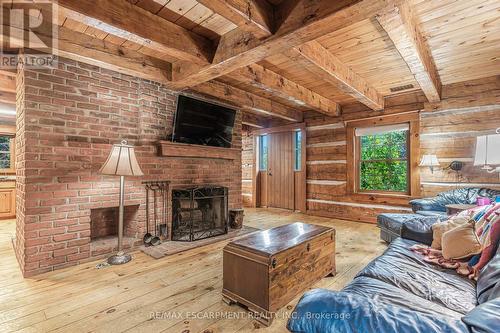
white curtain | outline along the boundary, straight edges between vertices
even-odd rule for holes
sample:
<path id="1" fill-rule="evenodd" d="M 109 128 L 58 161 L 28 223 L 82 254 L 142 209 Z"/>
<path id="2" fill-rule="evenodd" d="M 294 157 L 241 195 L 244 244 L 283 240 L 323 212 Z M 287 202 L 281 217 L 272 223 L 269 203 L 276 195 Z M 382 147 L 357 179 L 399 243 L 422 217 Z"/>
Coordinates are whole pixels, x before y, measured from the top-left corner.
<path id="1" fill-rule="evenodd" d="M 358 136 L 362 136 L 373 135 L 382 134 L 395 131 L 408 131 L 409 129 L 409 125 L 408 123 L 404 123 L 402 124 L 388 125 L 380 126 L 368 127 L 356 128 L 355 131 L 355 135 Z"/>

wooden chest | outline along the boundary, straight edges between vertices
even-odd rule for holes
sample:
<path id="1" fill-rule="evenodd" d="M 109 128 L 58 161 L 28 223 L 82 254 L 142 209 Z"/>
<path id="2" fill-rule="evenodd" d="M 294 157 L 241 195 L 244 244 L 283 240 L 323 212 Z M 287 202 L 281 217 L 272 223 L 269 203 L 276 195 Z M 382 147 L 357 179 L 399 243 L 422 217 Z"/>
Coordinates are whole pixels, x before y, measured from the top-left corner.
<path id="1" fill-rule="evenodd" d="M 223 300 L 230 304 L 236 302 L 245 306 L 259 317 L 257 319 L 267 325 L 271 323 L 274 313 L 325 276 L 335 273 L 335 229 L 310 224 L 294 223 L 254 233 L 229 243 L 223 250 Z"/>

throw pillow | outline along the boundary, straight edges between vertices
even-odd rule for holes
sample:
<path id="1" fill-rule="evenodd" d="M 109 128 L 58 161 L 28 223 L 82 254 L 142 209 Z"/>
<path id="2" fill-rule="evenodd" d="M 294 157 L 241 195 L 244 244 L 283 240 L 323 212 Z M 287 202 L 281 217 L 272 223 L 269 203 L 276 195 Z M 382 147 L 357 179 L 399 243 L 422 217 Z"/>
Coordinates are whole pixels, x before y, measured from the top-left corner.
<path id="1" fill-rule="evenodd" d="M 442 254 L 445 259 L 463 259 L 481 253 L 482 245 L 475 232 L 475 227 L 474 229 L 475 221 L 471 220 L 465 224 L 464 224 L 445 232 L 442 236 Z"/>
<path id="2" fill-rule="evenodd" d="M 442 236 L 445 232 L 468 222 L 470 218 L 463 216 L 457 216 L 445 221 L 436 223 L 432 227 L 433 235 L 433 239 L 431 244 L 431 248 L 441 250 Z"/>

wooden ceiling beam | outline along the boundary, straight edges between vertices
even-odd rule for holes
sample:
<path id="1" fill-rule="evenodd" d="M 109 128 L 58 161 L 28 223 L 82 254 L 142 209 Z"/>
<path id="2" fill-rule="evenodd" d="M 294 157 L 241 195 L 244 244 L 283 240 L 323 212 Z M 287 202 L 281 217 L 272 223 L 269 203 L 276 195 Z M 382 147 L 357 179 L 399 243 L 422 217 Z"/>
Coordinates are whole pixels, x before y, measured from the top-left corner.
<path id="1" fill-rule="evenodd" d="M 485 106 L 500 106 L 500 75 L 468 81 L 455 83 L 443 86 L 442 91 L 442 99 L 438 102 L 428 102 L 424 104 L 424 111 L 428 112 L 439 111 L 454 109 L 460 109 Z"/>
<path id="2" fill-rule="evenodd" d="M 171 64 L 156 58 L 151 57 L 130 49 L 125 48 L 97 38 L 62 27 L 59 28 L 58 55 L 77 61 L 88 63 L 113 70 L 130 75 L 162 83 L 169 83 L 171 76 Z"/>
<path id="3" fill-rule="evenodd" d="M 12 76 L 0 75 L 0 92 L 5 92 L 16 93 L 16 78 Z"/>
<path id="4" fill-rule="evenodd" d="M 378 22 L 386 32 L 418 83 L 429 101 L 430 102 L 439 102 L 441 98 L 441 82 L 440 77 L 429 48 L 421 32 L 416 18 L 409 4 L 405 2 L 387 11 L 376 16 Z"/>
<path id="5" fill-rule="evenodd" d="M 168 83 L 171 75 L 171 64 L 158 59 L 143 54 L 79 32 L 74 31 L 64 27 L 53 27 L 58 30 L 57 55 L 71 59 L 117 71 L 126 74 L 162 83 Z M 4 40 L 8 38 L 10 44 L 18 44 L 22 45 L 22 41 L 17 40 L 13 40 L 15 36 L 27 36 L 29 34 L 20 32 L 19 34 L 4 36 L 0 35 L 0 39 Z M 40 38 L 51 38 L 52 30 L 45 33 L 39 29 L 37 33 Z M 10 89 L 4 90 L 7 91 L 15 92 L 15 78 L 11 76 Z M 0 80 L 0 91 L 5 84 L 5 80 Z M 5 29 L 0 29 L 4 32 L 9 31 Z"/>
<path id="6" fill-rule="evenodd" d="M 168 86 L 173 89 L 182 89 L 202 83 L 230 73 L 238 69 L 260 61 L 274 54 L 282 53 L 292 48 L 353 24 L 372 17 L 384 10 L 390 4 L 397 3 L 402 0 L 341 0 L 333 2 L 329 0 L 299 0 L 293 8 L 289 8 L 286 18 L 274 34 L 263 40 L 259 40 L 241 28 L 237 28 L 221 37 L 211 65 L 191 70 L 180 71 L 189 74 L 174 76 L 174 81 Z"/>
<path id="7" fill-rule="evenodd" d="M 318 41 L 312 41 L 295 48 L 291 54 L 292 58 L 307 65 L 309 70 L 319 77 L 333 85 L 343 92 L 353 97 L 373 110 L 382 110 L 384 107 L 384 97 L 362 77 L 356 73 L 325 48 Z"/>
<path id="8" fill-rule="evenodd" d="M 270 36 L 272 33 L 274 17 L 273 16 L 273 7 L 265 0 L 198 0 L 198 2 L 209 8 L 214 12 L 222 16 L 232 22 L 243 30 L 251 33 L 258 38 L 262 38 Z"/>
<path id="9" fill-rule="evenodd" d="M 198 64 L 207 64 L 211 62 L 213 54 L 213 47 L 211 41 L 201 36 L 191 32 L 150 12 L 123 0 L 58 0 L 59 9 L 69 18 L 105 32 L 134 42 L 168 55 Z"/>
<path id="10" fill-rule="evenodd" d="M 79 61 L 106 68 L 130 75 L 136 76 L 165 84 L 169 82 L 168 76 L 171 72 L 171 64 L 116 45 L 63 27 L 59 27 L 57 50 L 58 55 L 74 60 Z M 217 82 L 207 82 L 192 89 L 206 95 L 217 97 L 238 107 L 244 108 L 253 112 L 281 118 L 290 121 L 302 121 L 302 112 L 288 108 L 281 104 L 227 85 Z M 4 85 L 8 91 L 15 92 L 15 78 L 6 76 L 4 80 L 0 80 L 0 91 Z M 43 31 L 37 31 L 38 35 L 44 37 Z M 17 34 L 26 36 L 28 34 Z"/>
<path id="11" fill-rule="evenodd" d="M 267 120 L 257 116 L 248 112 L 243 112 L 242 119 L 242 124 L 251 127 L 259 129 L 266 128 L 267 126 Z"/>
<path id="12" fill-rule="evenodd" d="M 205 82 L 192 88 L 193 91 L 220 99 L 235 106 L 244 110 L 248 110 L 255 113 L 263 114 L 284 119 L 289 121 L 300 122 L 303 120 L 303 116 L 302 112 L 288 108 L 281 104 L 231 86 L 215 81 L 208 82 Z"/>
<path id="13" fill-rule="evenodd" d="M 316 111 L 329 116 L 339 116 L 341 108 L 340 105 L 280 75 L 257 64 L 255 64 L 236 70 L 229 75 L 231 78 L 256 88 L 264 90 L 298 105 L 310 108 Z"/>

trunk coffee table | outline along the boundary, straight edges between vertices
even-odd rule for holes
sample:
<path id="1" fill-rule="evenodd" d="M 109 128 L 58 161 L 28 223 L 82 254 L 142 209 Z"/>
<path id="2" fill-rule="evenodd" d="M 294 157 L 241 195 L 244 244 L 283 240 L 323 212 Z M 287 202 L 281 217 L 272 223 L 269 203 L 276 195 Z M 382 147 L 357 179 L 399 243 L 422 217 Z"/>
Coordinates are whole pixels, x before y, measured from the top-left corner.
<path id="1" fill-rule="evenodd" d="M 275 312 L 312 286 L 316 282 L 326 276 L 335 274 L 335 229 L 327 227 L 297 222 L 267 230 L 256 232 L 233 241 L 223 248 L 223 300 L 229 304 L 238 303 L 246 307 L 256 315 L 256 319 L 267 326 L 271 324 Z"/>

